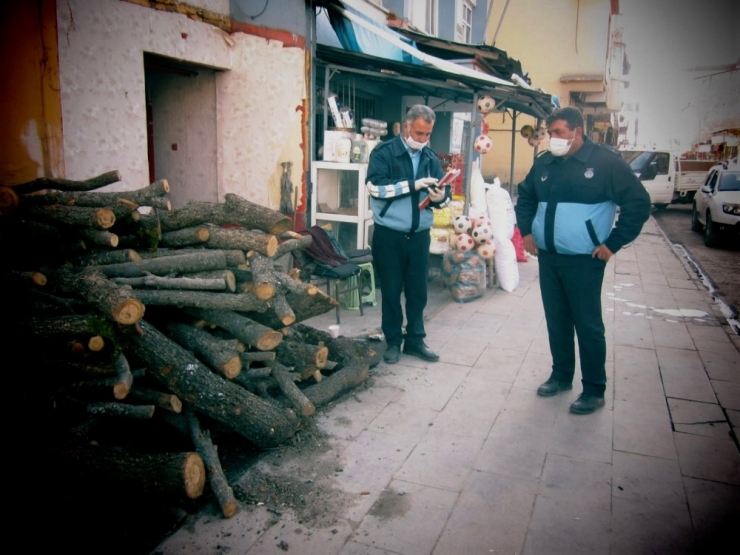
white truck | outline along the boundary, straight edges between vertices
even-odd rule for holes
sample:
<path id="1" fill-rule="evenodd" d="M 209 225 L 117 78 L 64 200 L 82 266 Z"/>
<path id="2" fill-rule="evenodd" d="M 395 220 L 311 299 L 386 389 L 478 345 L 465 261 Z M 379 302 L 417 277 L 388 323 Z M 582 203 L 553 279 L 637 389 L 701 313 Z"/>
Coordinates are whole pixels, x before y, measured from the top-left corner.
<path id="1" fill-rule="evenodd" d="M 657 208 L 663 208 L 672 203 L 690 203 L 702 185 L 710 168 L 718 163 L 714 161 L 681 159 L 679 153 L 668 150 L 652 149 L 635 149 L 627 147 L 620 149 L 620 153 L 649 193 L 653 205 Z"/>

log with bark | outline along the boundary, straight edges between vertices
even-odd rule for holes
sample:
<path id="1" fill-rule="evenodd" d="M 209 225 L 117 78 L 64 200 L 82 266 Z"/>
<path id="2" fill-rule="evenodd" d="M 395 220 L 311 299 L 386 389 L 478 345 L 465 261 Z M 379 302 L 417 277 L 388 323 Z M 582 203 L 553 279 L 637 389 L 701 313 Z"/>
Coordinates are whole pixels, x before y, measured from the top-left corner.
<path id="1" fill-rule="evenodd" d="M 142 257 L 133 249 L 122 249 L 118 250 L 95 251 L 81 257 L 74 261 L 77 266 L 91 266 L 113 264 L 141 261 Z"/>
<path id="2" fill-rule="evenodd" d="M 213 226 L 208 226 L 209 236 L 208 241 L 203 245 L 207 248 L 220 249 L 235 249 L 245 251 L 249 251 L 253 250 L 272 258 L 277 249 L 278 242 L 276 237 L 258 230 L 249 230 L 241 228 L 224 228 Z"/>
<path id="3" fill-rule="evenodd" d="M 213 373 L 196 358 L 142 319 L 141 324 L 142 334 L 126 333 L 122 338 L 144 363 L 154 377 L 183 401 L 199 412 L 225 425 L 261 448 L 278 446 L 294 435 L 298 427 L 298 419 L 291 411 L 267 402 Z"/>
<path id="4" fill-rule="evenodd" d="M 112 192 L 65 191 L 53 186 L 53 191 L 42 194 L 25 195 L 21 199 L 21 207 L 57 204 L 61 204 L 69 206 L 94 207 L 103 207 L 115 205 L 124 201 L 135 208 L 142 206 L 149 206 L 170 211 L 171 206 L 168 200 L 163 198 L 170 190 L 169 184 L 166 179 L 160 179 L 149 185 L 137 190 Z"/>
<path id="5" fill-rule="evenodd" d="M 162 392 L 146 387 L 138 386 L 130 392 L 129 400 L 152 405 L 159 408 L 179 414 L 182 410 L 182 402 L 177 396 L 170 393 Z"/>
<path id="6" fill-rule="evenodd" d="M 261 351 L 268 351 L 277 347 L 283 338 L 283 334 L 256 322 L 252 319 L 232 311 L 223 310 L 191 309 L 188 313 L 209 323 L 227 330 L 246 345 L 250 345 Z"/>
<path id="7" fill-rule="evenodd" d="M 307 343 L 283 340 L 278 346 L 276 350 L 277 360 L 285 366 L 292 367 L 294 372 L 298 373 L 302 379 L 306 379 L 314 375 L 315 372 L 325 367 L 328 359 L 328 355 L 329 351 L 327 347 L 322 345 L 312 345 Z"/>
<path id="8" fill-rule="evenodd" d="M 218 339 L 202 329 L 179 322 L 170 321 L 165 324 L 164 328 L 169 337 L 183 347 L 192 350 L 207 366 L 227 379 L 233 379 L 241 372 L 242 364 L 239 352 L 228 342 Z"/>
<path id="9" fill-rule="evenodd" d="M 134 405 L 121 403 L 106 402 L 88 404 L 87 413 L 93 416 L 107 416 L 134 419 L 151 419 L 154 413 L 155 409 L 154 405 Z"/>
<path id="10" fill-rule="evenodd" d="M 19 195 L 24 195 L 48 189 L 63 191 L 92 191 L 117 182 L 121 181 L 121 175 L 118 170 L 107 172 L 86 180 L 73 180 L 45 177 L 12 186 L 13 191 Z"/>
<path id="11" fill-rule="evenodd" d="M 186 246 L 202 244 L 207 242 L 210 237 L 210 231 L 208 227 L 204 226 L 184 228 L 163 233 L 160 242 L 160 246 L 167 248 L 180 248 Z"/>
<path id="12" fill-rule="evenodd" d="M 265 311 L 268 307 L 267 301 L 260 300 L 250 293 L 242 293 L 238 294 L 195 291 L 155 290 L 136 289 L 132 291 L 138 299 L 146 305 L 188 307 L 227 311 L 245 311 L 251 314 L 256 313 L 251 311 Z"/>
<path id="13" fill-rule="evenodd" d="M 223 252 L 217 251 L 199 250 L 197 251 L 187 251 L 171 256 L 152 258 L 144 258 L 138 261 L 116 264 L 101 265 L 97 268 L 105 275 L 109 277 L 140 277 L 149 273 L 155 275 L 164 275 L 226 269 L 226 260 Z"/>
<path id="14" fill-rule="evenodd" d="M 179 290 L 208 291 L 225 291 L 229 289 L 229 285 L 226 276 L 227 269 L 219 271 L 222 277 L 209 278 L 196 276 L 205 273 L 194 274 L 190 274 L 180 277 L 163 277 L 147 274 L 141 277 L 125 278 L 111 278 L 111 281 L 119 285 L 128 285 L 134 288 L 145 288 Z"/>
<path id="15" fill-rule="evenodd" d="M 32 207 L 25 211 L 29 217 L 36 218 L 49 222 L 54 222 L 69 225 L 87 227 L 104 230 L 112 227 L 116 221 L 116 217 L 113 211 L 107 207 L 100 208 L 88 207 L 80 207 L 60 205 L 48 205 L 46 206 Z"/>
<path id="16" fill-rule="evenodd" d="M 292 378 L 290 370 L 275 360 L 271 365 L 272 370 L 271 374 L 277 383 L 283 394 L 300 415 L 306 417 L 313 415 L 316 409 L 314 405 L 298 387 Z"/>
<path id="17" fill-rule="evenodd" d="M 369 375 L 369 364 L 367 360 L 357 359 L 353 359 L 340 369 L 335 372 L 330 376 L 325 376 L 321 381 L 302 390 L 302 392 L 311 403 L 316 407 L 323 406 L 337 399 L 343 395 L 356 388 L 366 381 Z"/>

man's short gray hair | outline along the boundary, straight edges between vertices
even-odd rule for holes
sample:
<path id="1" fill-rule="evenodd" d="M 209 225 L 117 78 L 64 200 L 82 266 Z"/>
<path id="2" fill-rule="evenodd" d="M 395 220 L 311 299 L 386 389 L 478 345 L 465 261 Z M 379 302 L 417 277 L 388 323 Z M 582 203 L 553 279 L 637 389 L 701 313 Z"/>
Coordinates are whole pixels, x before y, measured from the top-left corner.
<path id="1" fill-rule="evenodd" d="M 418 104 L 411 107 L 406 114 L 405 121 L 409 123 L 413 123 L 416 119 L 421 118 L 428 123 L 434 124 L 436 117 L 435 113 L 432 109 L 425 105 Z"/>

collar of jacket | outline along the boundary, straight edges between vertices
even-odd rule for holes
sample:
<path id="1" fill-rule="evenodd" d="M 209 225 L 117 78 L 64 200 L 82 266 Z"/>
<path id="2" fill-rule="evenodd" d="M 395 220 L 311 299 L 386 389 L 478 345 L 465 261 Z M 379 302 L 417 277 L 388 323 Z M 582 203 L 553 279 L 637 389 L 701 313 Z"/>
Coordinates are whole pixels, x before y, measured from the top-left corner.
<path id="1" fill-rule="evenodd" d="M 592 140 L 587 137 L 584 137 L 582 147 L 571 157 L 584 164 L 588 159 L 595 146 Z M 557 160 L 566 160 L 565 158 L 553 156 L 551 153 L 544 161 L 545 164 L 551 164 Z"/>
<path id="2" fill-rule="evenodd" d="M 391 147 L 392 147 L 394 156 L 408 156 L 409 154 L 403 141 L 400 134 L 394 138 Z M 421 151 L 422 157 L 431 158 L 430 154 L 434 152 L 426 145 Z"/>

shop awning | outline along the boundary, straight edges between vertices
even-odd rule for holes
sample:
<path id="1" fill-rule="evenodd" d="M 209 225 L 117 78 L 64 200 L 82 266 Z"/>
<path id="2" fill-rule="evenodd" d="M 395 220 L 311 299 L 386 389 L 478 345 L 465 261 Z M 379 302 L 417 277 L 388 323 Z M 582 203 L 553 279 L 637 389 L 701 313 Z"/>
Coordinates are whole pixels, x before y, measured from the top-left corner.
<path id="1" fill-rule="evenodd" d="M 410 84 L 417 94 L 452 99 L 458 101 L 465 99 L 473 100 L 476 95 L 488 95 L 495 99 L 499 110 L 509 109 L 543 119 L 554 109 L 550 95 L 480 71 L 475 70 L 423 52 L 406 38 L 387 27 L 369 21 L 361 15 L 335 7 L 332 13 L 335 29 L 339 29 L 332 41 L 328 40 L 319 33 L 316 55 L 318 61 L 348 71 L 362 73 L 365 77 L 383 80 L 391 79 Z M 343 18 L 341 25 L 337 25 L 337 16 Z M 485 51 L 489 58 L 492 52 Z"/>

